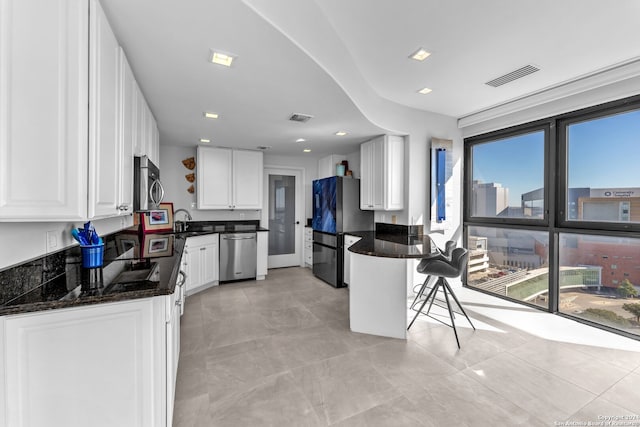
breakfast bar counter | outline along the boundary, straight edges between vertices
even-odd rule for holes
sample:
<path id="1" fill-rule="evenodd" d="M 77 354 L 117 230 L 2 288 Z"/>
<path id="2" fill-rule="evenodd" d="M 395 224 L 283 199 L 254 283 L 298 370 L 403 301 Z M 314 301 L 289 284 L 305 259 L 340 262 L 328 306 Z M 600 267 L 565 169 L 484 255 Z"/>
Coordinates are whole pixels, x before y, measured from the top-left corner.
<path id="1" fill-rule="evenodd" d="M 407 281 L 414 267 L 412 260 L 427 257 L 438 249 L 427 235 L 411 236 L 370 232 L 348 233 L 362 238 L 348 249 L 351 253 L 349 285 L 350 301 L 350 328 L 354 332 L 397 338 L 406 340 L 407 326 Z"/>

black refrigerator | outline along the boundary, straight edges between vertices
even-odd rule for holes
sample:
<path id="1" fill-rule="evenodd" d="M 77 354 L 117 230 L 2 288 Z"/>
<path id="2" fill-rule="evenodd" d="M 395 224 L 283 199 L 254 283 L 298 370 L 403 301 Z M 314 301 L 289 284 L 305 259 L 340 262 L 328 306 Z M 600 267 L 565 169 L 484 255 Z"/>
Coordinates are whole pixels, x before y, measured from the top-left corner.
<path id="1" fill-rule="evenodd" d="M 345 286 L 343 279 L 344 233 L 349 232 L 374 230 L 374 211 L 365 211 L 360 209 L 360 181 L 357 179 L 337 176 L 312 181 L 313 195 L 313 215 L 312 219 L 313 237 L 313 274 L 334 287 L 341 287 Z"/>

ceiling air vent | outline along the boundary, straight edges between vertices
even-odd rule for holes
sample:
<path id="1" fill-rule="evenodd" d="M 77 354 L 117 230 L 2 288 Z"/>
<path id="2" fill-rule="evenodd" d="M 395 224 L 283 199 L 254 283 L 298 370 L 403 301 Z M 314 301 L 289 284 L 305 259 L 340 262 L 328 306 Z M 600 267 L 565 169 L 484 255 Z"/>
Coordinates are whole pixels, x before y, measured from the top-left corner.
<path id="1" fill-rule="evenodd" d="M 487 82 L 484 84 L 494 87 L 498 87 L 538 71 L 540 69 L 532 65 L 527 65 L 523 67 L 504 75 Z"/>
<path id="2" fill-rule="evenodd" d="M 303 123 L 309 121 L 313 116 L 305 114 L 293 113 L 289 118 L 289 120 Z"/>

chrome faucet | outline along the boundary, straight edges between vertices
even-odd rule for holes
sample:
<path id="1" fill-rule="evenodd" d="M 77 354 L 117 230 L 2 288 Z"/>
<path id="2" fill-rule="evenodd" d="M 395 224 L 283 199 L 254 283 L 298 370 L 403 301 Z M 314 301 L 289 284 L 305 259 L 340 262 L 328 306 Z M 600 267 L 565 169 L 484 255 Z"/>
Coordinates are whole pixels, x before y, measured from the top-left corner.
<path id="1" fill-rule="evenodd" d="M 182 232 L 186 231 L 187 225 L 185 221 L 174 221 L 174 231 L 177 232 Z M 182 212 L 186 214 L 186 220 L 191 222 L 192 218 L 192 217 L 188 210 L 184 209 L 178 209 L 174 211 L 174 218 L 177 213 Z"/>
<path id="2" fill-rule="evenodd" d="M 182 212 L 183 212 L 187 215 L 186 216 L 187 221 L 192 221 L 192 217 L 189 211 L 181 208 L 174 211 L 174 217 L 177 213 Z"/>

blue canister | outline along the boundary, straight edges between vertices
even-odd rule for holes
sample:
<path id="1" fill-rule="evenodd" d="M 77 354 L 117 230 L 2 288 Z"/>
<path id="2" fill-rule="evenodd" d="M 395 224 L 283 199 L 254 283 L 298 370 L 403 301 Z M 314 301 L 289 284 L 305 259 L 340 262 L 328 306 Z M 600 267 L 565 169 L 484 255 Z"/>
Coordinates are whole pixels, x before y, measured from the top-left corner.
<path id="1" fill-rule="evenodd" d="M 344 164 L 336 164 L 336 175 L 339 176 L 344 176 L 345 174 L 345 169 L 346 169 Z"/>
<path id="2" fill-rule="evenodd" d="M 104 248 L 104 244 L 97 244 L 93 245 L 81 245 L 82 263 L 82 268 L 95 268 L 102 267 L 103 263 Z"/>

